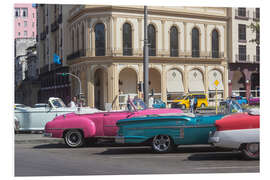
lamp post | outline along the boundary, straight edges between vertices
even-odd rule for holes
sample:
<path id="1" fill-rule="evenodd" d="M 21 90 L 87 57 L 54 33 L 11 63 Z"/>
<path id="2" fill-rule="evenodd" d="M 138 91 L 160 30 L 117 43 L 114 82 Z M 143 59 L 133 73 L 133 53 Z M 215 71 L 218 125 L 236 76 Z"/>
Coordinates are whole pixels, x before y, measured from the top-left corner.
<path id="1" fill-rule="evenodd" d="M 79 77 L 71 73 L 56 73 L 56 75 L 66 76 L 69 75 L 77 79 L 79 83 L 79 100 L 81 100 L 81 95 L 83 95 L 81 85 L 81 81 Z"/>

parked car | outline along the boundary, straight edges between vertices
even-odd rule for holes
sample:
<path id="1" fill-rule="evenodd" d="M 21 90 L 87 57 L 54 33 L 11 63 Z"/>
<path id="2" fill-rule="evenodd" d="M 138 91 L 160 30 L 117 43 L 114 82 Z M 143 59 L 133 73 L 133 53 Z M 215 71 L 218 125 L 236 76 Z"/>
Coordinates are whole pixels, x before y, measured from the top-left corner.
<path id="1" fill-rule="evenodd" d="M 240 113 L 233 114 L 226 116 L 221 119 L 216 121 L 215 125 L 216 125 L 217 129 L 214 133 L 210 133 L 209 142 L 216 146 L 235 149 L 241 150 L 245 158 L 250 159 L 259 159 L 259 149 L 260 139 L 259 135 L 260 123 L 260 117 L 258 109 L 252 109 L 248 112 Z"/>
<path id="2" fill-rule="evenodd" d="M 190 107 L 190 98 L 192 97 L 196 97 L 197 99 L 197 108 L 201 107 L 204 108 L 202 107 L 206 107 L 208 106 L 208 102 L 207 95 L 202 93 L 200 94 L 188 94 L 188 95 L 181 98 L 176 98 L 178 99 L 173 100 L 173 102 L 171 106 L 172 107 L 178 108 L 187 109 Z"/>
<path id="3" fill-rule="evenodd" d="M 46 123 L 52 120 L 56 116 L 68 113 L 74 112 L 78 110 L 77 108 L 66 107 L 66 106 L 60 98 L 51 97 L 48 101 L 48 106 L 44 106 L 32 108 L 30 107 L 26 108 L 18 107 L 15 108 L 15 115 L 17 131 L 27 131 L 44 130 L 45 126 Z M 79 111 L 86 111 L 90 113 L 97 112 L 99 112 L 99 110 L 94 108 L 84 107 L 79 109 L 81 110 Z"/>
<path id="4" fill-rule="evenodd" d="M 49 104 L 45 103 L 37 103 L 39 104 L 35 104 L 34 107 L 34 108 L 45 107 L 49 107 Z"/>
<path id="5" fill-rule="evenodd" d="M 182 110 L 178 109 L 145 109 L 145 106 L 142 100 L 136 98 L 135 106 L 133 102 L 129 101 L 127 111 L 121 111 L 101 112 L 89 114 L 90 113 L 82 113 L 78 114 L 77 112 L 59 116 L 55 118 L 51 121 L 46 124 L 44 136 L 58 138 L 64 138 L 65 143 L 70 147 L 80 147 L 85 143 L 85 139 L 90 139 L 94 140 L 100 138 L 109 138 L 113 139 L 116 135 L 118 130 L 116 123 L 118 120 L 123 119 L 130 118 L 138 116 L 155 114 L 182 113 Z M 141 108 L 143 109 L 138 109 L 138 107 Z"/>
<path id="6" fill-rule="evenodd" d="M 251 105 L 259 105 L 260 103 L 260 98 L 258 97 L 256 98 L 249 98 L 248 104 Z"/>
<path id="7" fill-rule="evenodd" d="M 164 102 L 160 99 L 154 99 L 153 108 L 166 108 L 166 106 L 165 102 Z"/>
<path id="8" fill-rule="evenodd" d="M 241 105 L 244 104 L 248 104 L 248 100 L 245 98 L 241 96 L 232 96 L 231 99 L 236 101 L 237 103 Z"/>
<path id="9" fill-rule="evenodd" d="M 178 113 L 174 114 L 168 114 L 150 115 L 125 119 L 120 120 L 116 123 L 119 129 L 118 134 L 114 140 L 118 143 L 134 143 L 140 145 L 148 145 L 152 146 L 153 151 L 162 153 L 169 152 L 179 145 L 204 144 L 208 144 L 209 132 L 213 132 L 216 130 L 215 121 L 222 118 L 225 114 L 221 114 L 209 116 L 196 115 L 189 113 Z M 236 110 L 228 103 L 228 108 L 235 111 L 241 111 L 241 107 Z"/>

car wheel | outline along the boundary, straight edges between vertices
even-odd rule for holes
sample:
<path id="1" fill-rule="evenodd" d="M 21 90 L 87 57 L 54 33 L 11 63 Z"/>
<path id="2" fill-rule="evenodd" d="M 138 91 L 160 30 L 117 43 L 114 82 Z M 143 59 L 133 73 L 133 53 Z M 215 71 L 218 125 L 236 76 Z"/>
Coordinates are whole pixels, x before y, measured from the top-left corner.
<path id="1" fill-rule="evenodd" d="M 201 108 L 205 108 L 206 107 L 204 103 L 202 103 L 201 106 Z"/>
<path id="2" fill-rule="evenodd" d="M 81 147 L 84 143 L 84 139 L 82 133 L 78 130 L 69 130 L 65 135 L 64 139 L 66 144 L 70 147 L 74 148 L 79 147 Z"/>
<path id="3" fill-rule="evenodd" d="M 161 153 L 165 153 L 169 152 L 173 149 L 174 145 L 172 139 L 167 135 L 158 135 L 154 137 L 152 143 L 152 148 L 154 152 Z"/>
<path id="4" fill-rule="evenodd" d="M 245 159 L 258 160 L 259 158 L 259 143 L 247 143 L 249 144 L 245 144 L 242 150 L 243 154 Z"/>
<path id="5" fill-rule="evenodd" d="M 181 104 L 181 109 L 186 109 L 186 105 L 184 103 L 182 106 Z"/>

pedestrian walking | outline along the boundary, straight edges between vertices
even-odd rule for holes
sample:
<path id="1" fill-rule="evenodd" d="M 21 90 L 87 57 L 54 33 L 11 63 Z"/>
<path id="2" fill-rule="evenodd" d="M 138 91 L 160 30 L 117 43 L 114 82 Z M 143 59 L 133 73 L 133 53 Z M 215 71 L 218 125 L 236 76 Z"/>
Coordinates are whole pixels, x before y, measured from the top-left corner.
<path id="1" fill-rule="evenodd" d="M 194 96 L 194 109 L 193 107 L 194 113 L 196 113 L 197 105 L 197 98 L 198 97 Z"/>
<path id="2" fill-rule="evenodd" d="M 193 113 L 194 109 L 194 99 L 192 95 L 189 100 L 190 102 L 190 112 Z"/>

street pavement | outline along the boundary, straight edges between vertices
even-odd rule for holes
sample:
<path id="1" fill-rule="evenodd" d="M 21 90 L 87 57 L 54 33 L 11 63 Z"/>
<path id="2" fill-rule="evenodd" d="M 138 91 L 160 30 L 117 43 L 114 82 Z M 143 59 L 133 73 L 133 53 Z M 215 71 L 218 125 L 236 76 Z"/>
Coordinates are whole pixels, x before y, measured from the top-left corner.
<path id="1" fill-rule="evenodd" d="M 62 139 L 47 138 L 42 136 L 42 134 L 15 134 L 15 164 L 14 168 L 16 177 L 23 176 L 58 176 L 81 175 L 108 175 L 163 174 L 185 174 L 208 173 L 255 173 L 260 171 L 260 161 L 247 161 L 241 159 L 241 154 L 237 151 L 230 151 L 205 145 L 179 146 L 175 152 L 164 154 L 159 154 L 153 153 L 150 147 L 144 146 L 134 146 L 120 145 L 113 143 L 107 143 L 89 144 L 81 148 L 69 148 L 64 144 Z"/>

